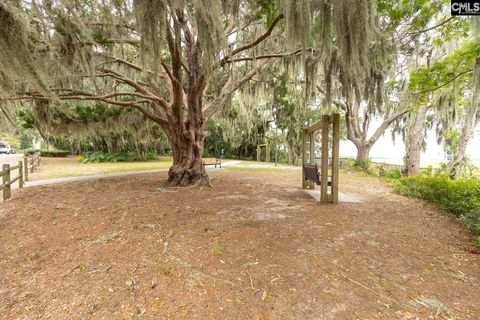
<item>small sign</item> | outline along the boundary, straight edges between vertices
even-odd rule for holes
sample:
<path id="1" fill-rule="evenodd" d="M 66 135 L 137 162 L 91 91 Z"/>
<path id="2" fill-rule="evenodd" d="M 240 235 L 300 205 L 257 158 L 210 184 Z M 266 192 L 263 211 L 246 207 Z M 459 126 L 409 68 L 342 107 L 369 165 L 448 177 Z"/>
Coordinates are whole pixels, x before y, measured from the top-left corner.
<path id="1" fill-rule="evenodd" d="M 454 16 L 467 16 L 480 15 L 480 0 L 451 0 L 451 15 Z"/>

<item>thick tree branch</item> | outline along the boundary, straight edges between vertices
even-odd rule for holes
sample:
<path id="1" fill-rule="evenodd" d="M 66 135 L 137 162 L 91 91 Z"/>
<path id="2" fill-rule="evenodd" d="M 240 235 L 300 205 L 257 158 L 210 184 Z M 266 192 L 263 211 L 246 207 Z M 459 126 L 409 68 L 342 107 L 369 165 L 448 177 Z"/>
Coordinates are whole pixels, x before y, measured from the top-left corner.
<path id="1" fill-rule="evenodd" d="M 450 83 L 454 81 L 458 78 L 468 73 L 473 72 L 473 69 L 469 69 L 462 72 L 461 72 L 454 77 L 450 79 L 446 82 L 441 85 L 438 86 L 433 88 L 427 89 L 420 91 L 412 93 L 413 95 L 417 95 L 429 92 L 434 91 L 446 86 Z"/>
<path id="2" fill-rule="evenodd" d="M 453 19 L 453 17 L 450 17 L 448 18 L 436 25 L 422 30 L 418 30 L 411 32 L 406 33 L 402 38 L 402 39 L 407 36 L 412 36 L 427 32 L 442 26 L 449 22 L 449 21 Z"/>
<path id="3" fill-rule="evenodd" d="M 166 26 L 166 38 L 172 62 L 171 65 L 171 70 L 166 64 L 162 62 L 162 65 L 170 78 L 172 83 L 172 93 L 170 105 L 172 109 L 176 109 L 178 111 L 175 111 L 177 116 L 181 118 L 180 106 L 183 101 L 182 67 L 181 46 L 181 37 L 177 19 L 173 18 L 173 26 L 175 34 L 175 37 L 169 25 Z"/>
<path id="4" fill-rule="evenodd" d="M 384 121 L 377 129 L 370 139 L 368 141 L 368 145 L 373 145 L 384 133 L 389 126 L 395 121 L 406 115 L 406 114 L 411 110 L 407 108 L 399 111 L 386 119 Z"/>
<path id="5" fill-rule="evenodd" d="M 100 96 L 97 96 L 87 93 L 80 91 L 76 91 L 72 90 L 72 91 L 66 94 L 60 94 L 53 97 L 44 96 L 39 94 L 33 93 L 28 92 L 23 95 L 6 98 L 6 100 L 51 100 L 55 99 L 66 100 L 76 100 L 97 101 L 101 101 L 107 104 L 124 107 L 128 107 L 133 108 L 138 110 L 148 118 L 158 123 L 167 121 L 153 114 L 146 108 L 139 103 L 150 103 L 151 101 L 147 98 L 146 100 L 138 101 L 126 101 L 111 99 L 116 96 L 127 95 L 131 95 L 131 93 L 117 93 Z"/>
<path id="6" fill-rule="evenodd" d="M 346 102 L 338 100 L 339 99 L 333 99 L 332 102 L 334 104 L 341 109 L 341 110 L 346 111 L 348 107 L 346 103 Z M 322 87 L 317 85 L 317 90 L 325 96 L 326 94 L 326 90 Z"/>
<path id="7" fill-rule="evenodd" d="M 240 47 L 232 51 L 230 55 L 225 57 L 218 61 L 215 66 L 220 67 L 224 66 L 227 62 L 229 60 L 233 57 L 239 53 L 254 47 L 263 41 L 270 36 L 278 22 L 284 18 L 284 14 L 279 14 L 273 21 L 268 30 L 255 40 L 254 41 L 250 43 Z"/>
<path id="8" fill-rule="evenodd" d="M 225 61 L 225 63 L 230 63 L 246 61 L 250 61 L 266 59 L 277 58 L 282 58 L 286 56 L 289 56 L 298 55 L 305 51 L 312 50 L 310 49 L 305 50 L 301 49 L 299 49 L 295 51 L 290 53 L 276 53 L 261 55 L 256 56 L 252 57 L 251 56 L 245 57 L 234 58 L 230 58 Z"/>
<path id="9" fill-rule="evenodd" d="M 140 40 L 132 39 L 107 39 L 103 41 L 101 42 L 103 43 L 87 41 L 83 41 L 75 43 L 76 44 L 83 46 L 93 46 L 107 44 L 128 44 L 137 47 L 140 45 Z"/>
<path id="10" fill-rule="evenodd" d="M 100 71 L 111 76 L 113 78 L 119 81 L 132 87 L 149 99 L 152 100 L 156 101 L 161 104 L 164 108 L 168 108 L 168 103 L 166 100 L 159 96 L 152 93 L 144 87 L 132 79 L 126 77 L 118 72 L 112 70 L 107 68 L 96 68 Z"/>
<path id="11" fill-rule="evenodd" d="M 237 80 L 235 79 L 236 77 L 235 73 L 233 73 L 227 82 L 223 87 L 219 96 L 211 101 L 203 110 L 203 115 L 205 120 L 209 119 L 210 117 L 222 107 L 223 107 L 233 92 L 239 89 L 242 84 L 252 79 L 254 75 L 264 67 L 269 60 L 263 60 L 259 61 L 255 67 L 244 75 L 241 79 Z"/>
<path id="12" fill-rule="evenodd" d="M 142 72 L 149 74 L 154 74 L 154 72 L 150 70 L 148 70 L 139 65 L 133 63 L 124 59 L 123 59 L 116 57 L 106 55 L 102 55 L 113 60 L 109 62 L 114 62 L 125 65 L 137 71 Z M 108 62 L 109 61 L 105 62 L 108 63 Z"/>

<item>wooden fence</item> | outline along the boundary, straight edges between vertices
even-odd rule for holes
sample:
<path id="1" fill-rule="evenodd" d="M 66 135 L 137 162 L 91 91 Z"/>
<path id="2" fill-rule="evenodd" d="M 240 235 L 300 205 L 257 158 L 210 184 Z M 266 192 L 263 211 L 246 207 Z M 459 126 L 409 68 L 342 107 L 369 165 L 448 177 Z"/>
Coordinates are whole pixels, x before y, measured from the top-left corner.
<path id="1" fill-rule="evenodd" d="M 28 181 L 29 172 L 34 172 L 39 165 L 40 165 L 41 159 L 40 153 L 36 153 L 32 155 L 23 157 L 23 162 L 21 159 L 17 165 L 12 166 L 9 164 L 3 164 L 1 174 L 2 179 L 2 183 L 0 186 L 0 190 L 3 194 L 3 200 L 4 202 L 10 198 L 11 198 L 12 185 L 17 181 L 20 189 L 24 187 L 25 181 Z M 14 171 L 17 171 L 17 175 L 13 177 Z"/>
<path id="2" fill-rule="evenodd" d="M 404 173 L 405 167 L 403 164 L 394 164 L 382 162 L 378 162 L 372 161 L 370 163 L 374 166 L 378 167 L 381 171 L 380 170 L 380 174 L 387 172 L 393 169 L 399 169 L 403 176 Z M 355 165 L 356 161 L 354 158 L 340 158 L 340 168 L 345 168 L 352 167 Z M 430 175 L 434 174 L 440 170 L 440 168 L 434 168 L 430 166 L 428 167 L 422 167 L 420 168 L 420 172 L 425 173 Z"/>
<path id="3" fill-rule="evenodd" d="M 378 167 L 383 167 L 388 170 L 394 168 L 402 170 L 404 169 L 404 165 L 400 164 L 393 164 L 389 163 L 381 162 L 370 161 L 371 164 Z M 351 167 L 355 165 L 356 161 L 354 158 L 350 158 L 346 157 L 344 158 L 340 158 L 340 167 L 343 168 Z M 423 169 L 428 169 L 426 168 L 420 168 Z"/>

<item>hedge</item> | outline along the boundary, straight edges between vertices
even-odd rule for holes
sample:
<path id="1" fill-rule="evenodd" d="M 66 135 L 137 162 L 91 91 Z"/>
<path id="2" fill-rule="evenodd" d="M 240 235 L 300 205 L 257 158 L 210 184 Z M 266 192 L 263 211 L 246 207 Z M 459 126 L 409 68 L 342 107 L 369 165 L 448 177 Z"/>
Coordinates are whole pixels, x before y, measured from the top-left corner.
<path id="1" fill-rule="evenodd" d="M 448 177 L 443 175 L 435 176 L 428 176 L 423 175 L 415 177 L 407 177 L 399 179 L 395 182 L 395 190 L 402 194 L 423 199 L 437 205 L 446 211 L 453 214 L 466 224 L 472 232 L 478 236 L 477 240 L 480 241 L 480 179 L 476 178 L 453 180 Z"/>
<path id="2" fill-rule="evenodd" d="M 37 152 L 40 152 L 41 156 L 44 157 L 66 157 L 69 153 L 68 151 L 62 150 L 57 150 L 37 149 L 28 149 L 24 151 L 25 156 L 26 155 L 32 155 Z"/>

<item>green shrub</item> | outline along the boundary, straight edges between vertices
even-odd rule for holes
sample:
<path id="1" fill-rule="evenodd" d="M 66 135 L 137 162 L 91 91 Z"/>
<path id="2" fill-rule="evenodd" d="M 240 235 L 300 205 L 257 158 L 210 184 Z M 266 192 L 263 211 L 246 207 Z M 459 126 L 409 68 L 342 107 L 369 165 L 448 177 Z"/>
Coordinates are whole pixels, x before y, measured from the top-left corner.
<path id="1" fill-rule="evenodd" d="M 425 168 L 421 168 L 420 171 L 422 175 L 431 176 L 435 175 L 434 174 L 434 170 L 432 165 L 429 165 L 429 166 Z"/>
<path id="2" fill-rule="evenodd" d="M 446 175 L 430 176 L 421 175 L 416 177 L 407 177 L 397 180 L 395 184 L 395 190 L 402 194 L 423 199 L 435 204 L 458 217 L 462 221 L 477 235 L 480 235 L 480 179 L 476 178 L 453 180 Z"/>
<path id="3" fill-rule="evenodd" d="M 135 153 L 130 151 L 124 151 L 117 153 L 109 153 L 102 151 L 87 152 L 84 156 L 78 157 L 79 161 L 86 163 L 112 162 L 127 162 L 138 161 L 155 160 L 159 158 L 155 150 L 151 150 L 144 154 Z"/>
<path id="4" fill-rule="evenodd" d="M 362 170 L 366 172 L 371 168 L 372 164 L 371 160 L 369 159 L 364 159 L 362 160 L 356 160 L 354 164 L 354 167 L 358 169 Z"/>
<path id="5" fill-rule="evenodd" d="M 398 179 L 402 178 L 403 174 L 401 169 L 397 167 L 390 167 L 386 172 L 384 176 L 384 177 L 392 179 Z"/>
<path id="6" fill-rule="evenodd" d="M 401 168 L 394 165 L 386 164 L 381 163 L 381 164 L 374 163 L 369 159 L 365 159 L 360 161 L 354 161 L 353 168 L 359 170 L 363 171 L 369 175 L 377 177 L 383 177 L 389 179 L 400 179 L 403 175 Z"/>
<path id="7" fill-rule="evenodd" d="M 364 171 L 369 175 L 371 176 L 380 177 L 382 175 L 381 172 L 381 168 L 379 166 L 371 165 L 369 167 L 363 170 Z"/>
<path id="8" fill-rule="evenodd" d="M 26 149 L 24 152 L 25 155 L 32 155 L 37 152 L 40 152 L 40 155 L 43 157 L 66 157 L 69 153 L 69 151 L 61 150 L 57 150 L 37 149 Z"/>

